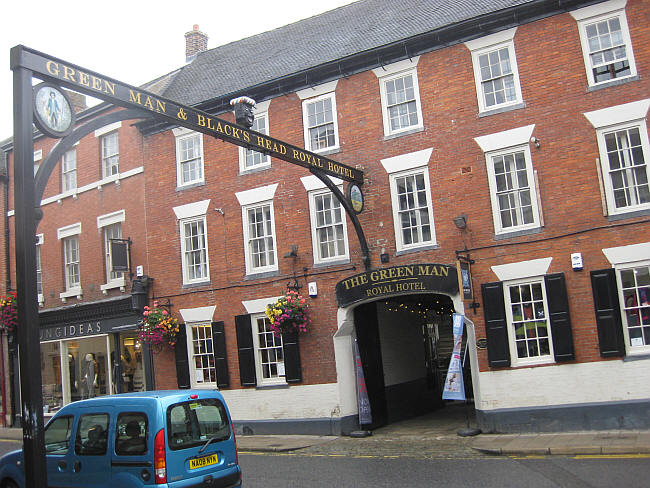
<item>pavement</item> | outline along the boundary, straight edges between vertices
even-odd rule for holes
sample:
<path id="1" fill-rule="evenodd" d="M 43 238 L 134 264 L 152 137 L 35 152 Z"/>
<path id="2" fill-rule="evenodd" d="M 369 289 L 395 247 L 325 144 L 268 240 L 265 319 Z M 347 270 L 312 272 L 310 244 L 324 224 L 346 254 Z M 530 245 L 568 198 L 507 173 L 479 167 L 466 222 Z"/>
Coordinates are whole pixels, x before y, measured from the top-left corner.
<path id="1" fill-rule="evenodd" d="M 237 440 L 239 453 L 267 453 L 321 456 L 446 458 L 478 458 L 492 455 L 503 456 L 542 456 L 551 455 L 574 456 L 626 456 L 650 457 L 650 430 L 582 431 L 578 432 L 540 433 L 458 435 L 475 427 L 474 419 L 467 420 L 467 410 L 461 405 L 456 405 L 416 418 L 393 423 L 375 430 L 368 437 L 295 435 L 238 435 Z M 22 441 L 22 430 L 15 428 L 0 428 L 0 441 Z"/>

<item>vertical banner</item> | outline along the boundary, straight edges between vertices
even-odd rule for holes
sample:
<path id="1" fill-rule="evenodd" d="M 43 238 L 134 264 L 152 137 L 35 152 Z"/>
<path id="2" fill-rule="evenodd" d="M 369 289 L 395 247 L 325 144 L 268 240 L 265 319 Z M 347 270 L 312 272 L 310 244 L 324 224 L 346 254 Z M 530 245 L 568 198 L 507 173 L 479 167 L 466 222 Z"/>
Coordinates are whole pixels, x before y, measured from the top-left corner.
<path id="1" fill-rule="evenodd" d="M 464 323 L 464 315 L 455 313 L 453 315 L 453 326 L 454 346 L 443 390 L 442 398 L 446 400 L 465 400 L 465 396 L 461 358 L 462 342 Z"/>
<path id="2" fill-rule="evenodd" d="M 356 375 L 357 393 L 358 407 L 359 425 L 365 425 L 372 424 L 372 420 L 371 409 L 366 386 L 357 340 L 355 338 L 354 343 L 354 355 Z"/>

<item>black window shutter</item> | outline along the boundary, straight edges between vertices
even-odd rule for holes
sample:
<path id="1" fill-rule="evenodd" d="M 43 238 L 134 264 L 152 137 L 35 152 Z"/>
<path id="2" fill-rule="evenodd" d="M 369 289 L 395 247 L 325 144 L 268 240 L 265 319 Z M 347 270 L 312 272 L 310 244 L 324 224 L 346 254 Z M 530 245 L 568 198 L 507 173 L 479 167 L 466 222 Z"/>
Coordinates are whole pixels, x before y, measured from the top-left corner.
<path id="1" fill-rule="evenodd" d="M 226 343 L 224 322 L 220 321 L 221 322 L 212 322 L 211 326 L 212 330 L 213 346 L 213 352 L 216 370 L 217 380 L 217 386 L 220 388 L 229 388 L 229 374 L 227 358 Z"/>
<path id="2" fill-rule="evenodd" d="M 299 346 L 298 333 L 293 333 L 291 334 L 283 334 L 282 337 L 284 354 L 285 376 L 285 380 L 289 383 L 302 382 L 302 377 Z"/>
<path id="3" fill-rule="evenodd" d="M 242 386 L 257 386 L 252 330 L 251 315 L 237 315 L 235 319 L 238 352 L 240 375 L 240 381 Z"/>
<path id="4" fill-rule="evenodd" d="M 488 344 L 488 361 L 490 366 L 497 367 L 501 367 L 510 366 L 510 353 L 509 349 L 507 324 L 505 310 L 504 294 L 502 282 L 482 283 L 482 292 L 486 332 L 486 336 Z"/>
<path id="5" fill-rule="evenodd" d="M 593 271 L 591 273 L 592 290 L 594 299 L 596 319 L 601 357 L 617 357 L 625 355 L 625 350 L 617 286 L 616 280 L 615 269 L 609 269 Z"/>
<path id="6" fill-rule="evenodd" d="M 187 337 L 185 324 L 180 324 L 176 343 L 174 348 L 176 365 L 177 379 L 178 389 L 187 389 L 191 388 L 190 376 L 187 349 Z"/>
<path id="7" fill-rule="evenodd" d="M 565 278 L 563 273 L 551 274 L 545 276 L 545 284 L 553 345 L 555 360 L 559 362 L 572 360 L 575 359 L 574 348 L 570 318 L 568 301 Z"/>

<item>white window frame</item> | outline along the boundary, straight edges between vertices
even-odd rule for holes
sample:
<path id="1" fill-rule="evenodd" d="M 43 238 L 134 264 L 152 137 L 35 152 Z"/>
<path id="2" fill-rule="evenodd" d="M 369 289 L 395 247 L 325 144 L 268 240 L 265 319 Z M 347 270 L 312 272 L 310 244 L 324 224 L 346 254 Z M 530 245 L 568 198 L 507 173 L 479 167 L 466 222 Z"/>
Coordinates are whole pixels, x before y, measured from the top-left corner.
<path id="1" fill-rule="evenodd" d="M 465 44 L 471 52 L 478 105 L 480 114 L 511 107 L 518 106 L 523 103 L 522 93 L 521 89 L 514 43 L 514 38 L 517 28 L 512 28 L 500 32 L 467 42 Z M 513 80 L 513 87 L 515 91 L 515 99 L 489 105 L 487 105 L 481 72 L 480 61 L 481 56 L 500 51 L 507 48 Z"/>
<path id="2" fill-rule="evenodd" d="M 431 184 L 428 169 L 428 163 L 432 154 L 433 148 L 429 148 L 423 150 L 405 154 L 381 160 L 381 164 L 389 175 L 389 182 L 391 194 L 391 200 L 395 238 L 397 252 L 427 248 L 437 245 L 436 236 L 435 223 L 431 190 Z M 424 179 L 431 234 L 431 240 L 408 244 L 404 244 L 401 222 L 399 215 L 399 202 L 396 182 L 397 178 L 413 175 L 423 174 Z"/>
<path id="3" fill-rule="evenodd" d="M 42 267 L 42 247 L 44 240 L 44 235 L 39 233 L 36 237 L 36 268 L 37 282 L 36 280 L 37 288 L 37 297 L 39 305 L 43 306 L 44 302 Z"/>
<path id="4" fill-rule="evenodd" d="M 177 178 L 177 187 L 180 188 L 205 183 L 203 140 L 203 134 L 184 128 L 176 128 L 172 130 L 175 137 L 175 142 Z M 183 165 L 191 160 L 183 160 L 182 150 L 181 149 L 182 143 L 191 139 L 197 141 L 199 154 L 197 158 L 192 159 L 192 161 L 198 159 L 199 176 L 194 179 L 186 181 L 184 180 L 183 171 Z"/>
<path id="5" fill-rule="evenodd" d="M 65 291 L 59 294 L 62 301 L 65 303 L 66 299 L 75 296 L 79 299 L 81 299 L 83 292 L 81 285 L 80 254 L 79 237 L 82 227 L 80 222 L 57 229 L 57 239 L 61 241 L 63 258 L 63 270 Z M 77 247 L 78 259 L 77 263 L 79 275 L 79 283 L 70 283 L 68 272 L 68 265 L 73 263 L 67 263 L 66 252 L 66 239 L 72 239 L 73 237 L 77 242 Z"/>
<path id="6" fill-rule="evenodd" d="M 310 151 L 316 153 L 321 153 L 327 151 L 334 151 L 340 148 L 339 142 L 338 121 L 335 92 L 331 92 L 325 94 L 307 99 L 302 101 L 303 124 L 303 128 L 305 148 Z M 329 99 L 331 103 L 332 121 L 325 124 L 320 125 L 321 126 L 332 124 L 334 135 L 334 144 L 321 148 L 315 148 L 311 146 L 310 130 L 315 127 L 320 127 L 318 125 L 313 127 L 309 125 L 309 107 L 317 103 Z"/>
<path id="7" fill-rule="evenodd" d="M 277 250 L 278 246 L 275 225 L 273 197 L 277 188 L 278 184 L 274 184 L 237 193 L 235 194 L 241 206 L 242 212 L 242 220 L 245 262 L 247 275 L 278 271 L 279 268 Z M 265 266 L 257 267 L 253 267 L 253 258 L 251 253 L 250 242 L 253 238 L 250 234 L 248 215 L 248 210 L 268 205 L 270 208 L 270 216 L 271 232 L 270 236 L 273 241 L 273 247 L 272 254 L 274 263 Z"/>
<path id="8" fill-rule="evenodd" d="M 627 0 L 611 0 L 569 12 L 577 21 L 587 79 L 589 87 L 605 86 L 609 84 L 635 77 L 637 73 L 630 34 L 625 11 Z M 622 45 L 624 45 L 630 73 L 627 75 L 597 82 L 594 75 L 592 64 L 590 57 L 590 48 L 586 30 L 588 26 L 601 22 L 610 20 L 614 18 L 618 18 L 621 29 Z"/>
<path id="9" fill-rule="evenodd" d="M 214 357 L 214 340 L 212 334 L 212 324 L 210 320 L 204 321 L 189 322 L 185 324 L 187 339 L 187 348 L 190 377 L 192 388 L 196 388 L 217 389 L 217 372 L 216 361 Z M 207 368 L 201 368 L 202 373 L 204 380 L 199 382 L 197 378 L 197 372 L 194 349 L 195 331 L 199 327 L 203 328 L 206 334 L 205 339 L 196 338 L 197 342 L 206 342 L 206 351 L 198 355 L 210 355 L 214 363 L 215 381 L 205 381 L 205 375 L 202 371 Z M 212 345 L 212 352 L 207 353 L 207 343 L 208 339 Z"/>
<path id="10" fill-rule="evenodd" d="M 324 195 L 331 195 L 332 201 L 340 204 L 336 198 L 325 184 L 315 176 L 302 177 L 301 180 L 308 194 L 309 204 L 313 254 L 314 264 L 320 264 L 324 265 L 334 263 L 349 261 L 349 245 L 347 231 L 347 214 L 344 208 L 340 206 L 342 221 L 344 248 L 345 252 L 336 256 L 327 258 L 321 258 L 320 251 L 320 245 L 318 238 L 315 199 Z M 342 191 L 343 191 L 342 180 L 332 177 L 327 177 Z"/>
<path id="11" fill-rule="evenodd" d="M 603 249 L 603 252 L 615 271 L 620 309 L 621 317 L 621 325 L 623 329 L 626 355 L 630 356 L 641 355 L 647 355 L 650 351 L 650 344 L 642 346 L 633 346 L 631 345 L 625 308 L 625 302 L 621 275 L 621 271 L 641 267 L 650 266 L 650 242 L 642 243 Z"/>
<path id="12" fill-rule="evenodd" d="M 244 173 L 261 169 L 265 169 L 271 167 L 271 156 L 249 149 L 239 146 L 239 169 L 240 173 Z M 266 135 L 269 135 L 269 114 L 268 110 L 270 105 L 270 100 L 268 100 L 263 102 L 257 103 L 253 110 L 254 116 L 254 125 L 251 129 Z M 251 166 L 246 166 L 248 155 L 253 155 L 254 158 L 260 158 L 260 162 Z M 255 129 L 260 120 L 264 120 L 264 130 Z"/>
<path id="13" fill-rule="evenodd" d="M 622 215 L 632 212 L 650 209 L 650 202 L 646 203 L 616 208 L 612 183 L 609 171 L 609 159 L 605 140 L 605 136 L 610 133 L 633 128 L 639 128 L 640 141 L 646 168 L 646 175 L 650 178 L 650 144 L 647 127 L 646 116 L 650 107 L 650 98 L 638 101 L 598 110 L 584 114 L 596 130 L 596 134 L 600 158 L 600 175 L 603 186 L 608 215 Z"/>
<path id="14" fill-rule="evenodd" d="M 77 188 L 77 153 L 75 147 L 65 152 L 61 160 L 61 168 L 62 172 L 61 189 L 63 193 L 76 190 Z M 70 167 L 70 163 L 74 163 L 73 167 Z"/>
<path id="15" fill-rule="evenodd" d="M 529 366 L 534 365 L 555 363 L 551 326 L 548 303 L 546 295 L 545 278 L 543 275 L 517 279 L 503 282 L 503 288 L 506 316 L 507 321 L 510 353 L 512 367 Z M 545 314 L 546 326 L 548 333 L 547 339 L 549 344 L 549 354 L 523 358 L 519 358 L 517 351 L 516 337 L 510 292 L 510 287 L 526 284 L 536 284 L 539 283 L 542 293 L 543 303 Z"/>
<path id="16" fill-rule="evenodd" d="M 531 138 L 535 125 L 530 125 L 474 138 L 476 142 L 481 148 L 485 156 L 489 185 L 495 235 L 505 234 L 539 228 L 543 226 L 541 205 L 535 171 L 533 167 L 529 142 Z M 497 196 L 497 187 L 492 158 L 501 155 L 514 153 L 523 151 L 526 162 L 527 176 L 531 193 L 530 197 L 533 208 L 533 222 L 516 226 L 506 227 L 502 226 Z"/>
<path id="17" fill-rule="evenodd" d="M 175 207 L 173 209 L 179 225 L 181 267 L 183 279 L 183 285 L 205 283 L 210 281 L 210 272 L 207 223 L 206 215 L 210 203 L 210 199 Z M 185 224 L 202 221 L 204 234 L 205 254 L 205 262 L 206 276 L 200 278 L 190 279 L 186 261 Z"/>
<path id="18" fill-rule="evenodd" d="M 39 149 L 33 152 L 33 158 L 34 175 L 35 177 L 40 167 L 43 157 L 43 149 Z"/>
<path id="19" fill-rule="evenodd" d="M 181 253 L 183 277 L 183 285 L 210 282 L 210 269 L 209 262 L 208 241 L 206 215 L 185 219 L 179 221 L 181 240 Z M 200 262 L 200 267 L 205 269 L 205 276 L 201 276 L 197 278 L 190 278 L 190 269 L 187 260 L 189 253 L 195 253 L 197 249 L 187 249 L 187 244 L 186 225 L 199 224 L 203 229 L 203 239 L 204 249 L 198 249 L 200 253 L 205 256 L 205 261 Z"/>
<path id="20" fill-rule="evenodd" d="M 257 382 L 258 386 L 278 385 L 287 384 L 286 380 L 284 362 L 284 353 L 282 337 L 275 336 L 271 330 L 266 327 L 268 323 L 268 319 L 265 314 L 255 314 L 251 316 L 251 323 L 254 351 Z M 282 361 L 273 361 L 277 369 L 277 376 L 272 376 L 265 379 L 264 374 L 262 360 L 262 354 L 260 342 L 260 335 L 258 331 L 258 320 L 264 320 L 266 332 L 265 335 L 273 341 L 273 346 L 271 349 L 279 348 L 282 352 Z"/>
<path id="21" fill-rule="evenodd" d="M 316 190 L 309 193 L 309 201 L 312 239 L 314 258 L 314 264 L 325 264 L 333 262 L 339 262 L 343 260 L 349 260 L 349 248 L 348 243 L 346 214 L 345 210 L 336 197 L 329 189 L 325 190 Z M 322 227 L 334 228 L 340 226 L 342 234 L 342 238 L 343 252 L 330 257 L 322 257 L 320 252 L 321 244 L 319 237 L 319 231 L 317 217 L 316 198 L 331 197 L 332 208 L 330 211 L 333 217 L 335 207 L 338 206 L 338 211 L 341 216 L 341 221 L 321 226 Z"/>
<path id="22" fill-rule="evenodd" d="M 109 243 L 106 234 L 106 228 L 118 224 L 122 227 L 122 224 L 125 220 L 125 209 L 102 215 L 97 217 L 97 228 L 101 231 L 104 244 L 104 253 L 105 273 L 106 283 L 100 286 L 101 291 L 106 294 L 109 289 L 120 288 L 123 293 L 125 290 L 125 277 L 124 272 L 119 272 L 120 277 L 112 278 L 111 279 L 109 249 Z M 121 227 L 120 234 L 123 232 Z"/>
<path id="23" fill-rule="evenodd" d="M 378 76 L 382 109 L 382 115 L 384 131 L 384 136 L 387 137 L 414 132 L 424 127 L 422 113 L 422 106 L 420 97 L 417 67 L 419 56 L 406 60 L 400 61 L 384 67 L 373 69 L 373 73 Z M 386 83 L 405 76 L 410 76 L 412 80 L 414 93 L 414 101 L 416 105 L 416 113 L 418 120 L 417 124 L 402 127 L 394 130 L 391 128 L 386 87 Z"/>
<path id="24" fill-rule="evenodd" d="M 119 135 L 117 130 L 100 135 L 100 142 L 102 174 L 103 179 L 119 176 Z M 108 139 L 115 137 L 116 152 L 108 155 L 105 152 L 105 144 Z"/>

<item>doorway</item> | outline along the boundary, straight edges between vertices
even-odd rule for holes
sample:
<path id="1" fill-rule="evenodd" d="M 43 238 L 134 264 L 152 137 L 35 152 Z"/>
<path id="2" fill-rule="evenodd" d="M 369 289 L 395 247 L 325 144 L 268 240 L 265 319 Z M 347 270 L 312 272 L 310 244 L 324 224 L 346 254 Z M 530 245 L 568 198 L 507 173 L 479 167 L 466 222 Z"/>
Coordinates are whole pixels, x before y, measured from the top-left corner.
<path id="1" fill-rule="evenodd" d="M 438 410 L 444 406 L 442 391 L 453 348 L 452 315 L 455 311 L 451 297 L 439 294 L 424 294 L 393 297 L 359 305 L 354 310 L 354 325 L 369 398 L 373 422 L 363 428 L 371 429 Z M 467 393 L 471 392 L 471 374 L 467 373 L 465 387 Z"/>

